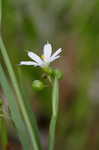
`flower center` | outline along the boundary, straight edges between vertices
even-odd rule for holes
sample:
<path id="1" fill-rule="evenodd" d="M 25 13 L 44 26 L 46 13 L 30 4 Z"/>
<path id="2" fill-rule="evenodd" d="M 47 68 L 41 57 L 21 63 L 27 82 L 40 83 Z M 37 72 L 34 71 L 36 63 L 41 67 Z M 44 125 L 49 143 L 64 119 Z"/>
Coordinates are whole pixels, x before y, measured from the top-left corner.
<path id="1" fill-rule="evenodd" d="M 48 60 L 43 54 L 41 57 L 47 64 Z"/>
<path id="2" fill-rule="evenodd" d="M 48 58 L 46 56 L 42 55 L 41 57 L 47 65 L 48 64 L 49 64 Z"/>
<path id="3" fill-rule="evenodd" d="M 46 59 L 44 55 L 41 56 L 41 57 L 44 61 Z"/>

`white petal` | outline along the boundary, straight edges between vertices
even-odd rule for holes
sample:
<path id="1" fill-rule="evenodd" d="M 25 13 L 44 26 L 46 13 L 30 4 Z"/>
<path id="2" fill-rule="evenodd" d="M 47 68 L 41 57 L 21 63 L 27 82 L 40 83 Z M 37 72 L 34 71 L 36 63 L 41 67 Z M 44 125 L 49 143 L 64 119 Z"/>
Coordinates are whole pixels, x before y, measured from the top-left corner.
<path id="1" fill-rule="evenodd" d="M 28 54 L 28 56 L 40 65 L 43 63 L 42 59 L 36 54 L 32 52 L 29 51 Z"/>
<path id="2" fill-rule="evenodd" d="M 40 67 L 42 67 L 42 68 L 46 66 L 47 66 L 47 62 L 46 64 L 45 62 L 41 64 Z"/>
<path id="3" fill-rule="evenodd" d="M 52 62 L 60 57 L 61 56 L 55 56 L 57 57 L 52 57 L 50 58 L 50 62 Z"/>
<path id="4" fill-rule="evenodd" d="M 21 61 L 19 65 L 30 65 L 37 66 L 40 65 L 32 61 Z"/>
<path id="5" fill-rule="evenodd" d="M 56 57 L 58 55 L 62 52 L 62 48 L 59 48 L 52 56 L 52 57 Z"/>
<path id="6" fill-rule="evenodd" d="M 48 44 L 45 44 L 43 50 L 43 54 L 46 59 L 49 59 L 51 55 L 52 51 L 52 47 L 50 43 L 46 43 Z"/>

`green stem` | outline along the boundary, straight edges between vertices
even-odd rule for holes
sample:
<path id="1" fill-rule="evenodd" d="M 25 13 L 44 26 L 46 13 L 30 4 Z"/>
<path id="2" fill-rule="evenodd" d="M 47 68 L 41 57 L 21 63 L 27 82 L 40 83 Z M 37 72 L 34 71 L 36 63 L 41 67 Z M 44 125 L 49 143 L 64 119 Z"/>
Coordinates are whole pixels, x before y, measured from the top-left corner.
<path id="1" fill-rule="evenodd" d="M 55 78 L 53 86 L 52 97 L 52 115 L 50 124 L 49 135 L 49 141 L 48 150 L 54 150 L 55 142 L 56 127 L 57 123 L 58 114 L 59 102 L 59 93 L 58 80 L 59 79 Z"/>

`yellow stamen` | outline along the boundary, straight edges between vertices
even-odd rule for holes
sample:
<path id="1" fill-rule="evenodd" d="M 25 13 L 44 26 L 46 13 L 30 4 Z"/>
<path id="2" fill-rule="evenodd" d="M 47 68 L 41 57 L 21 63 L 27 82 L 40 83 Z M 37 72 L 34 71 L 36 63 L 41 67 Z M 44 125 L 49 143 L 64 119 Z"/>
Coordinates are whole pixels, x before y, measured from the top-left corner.
<path id="1" fill-rule="evenodd" d="M 41 57 L 43 60 L 46 59 L 44 55 L 41 56 Z"/>

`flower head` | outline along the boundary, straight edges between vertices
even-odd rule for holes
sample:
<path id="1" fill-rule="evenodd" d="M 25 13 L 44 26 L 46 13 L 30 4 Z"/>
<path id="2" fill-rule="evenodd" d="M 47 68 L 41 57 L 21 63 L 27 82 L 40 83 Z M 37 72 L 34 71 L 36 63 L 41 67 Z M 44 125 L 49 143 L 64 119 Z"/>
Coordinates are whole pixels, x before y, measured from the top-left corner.
<path id="1" fill-rule="evenodd" d="M 52 48 L 51 44 L 47 42 L 48 43 L 44 45 L 43 50 L 43 55 L 40 57 L 36 54 L 34 52 L 28 51 L 28 56 L 33 60 L 31 61 L 22 61 L 21 60 L 20 65 L 28 65 L 39 66 L 43 68 L 46 67 L 52 62 L 60 57 L 60 55 L 59 55 L 62 51 L 62 50 L 60 47 L 52 56 Z"/>

